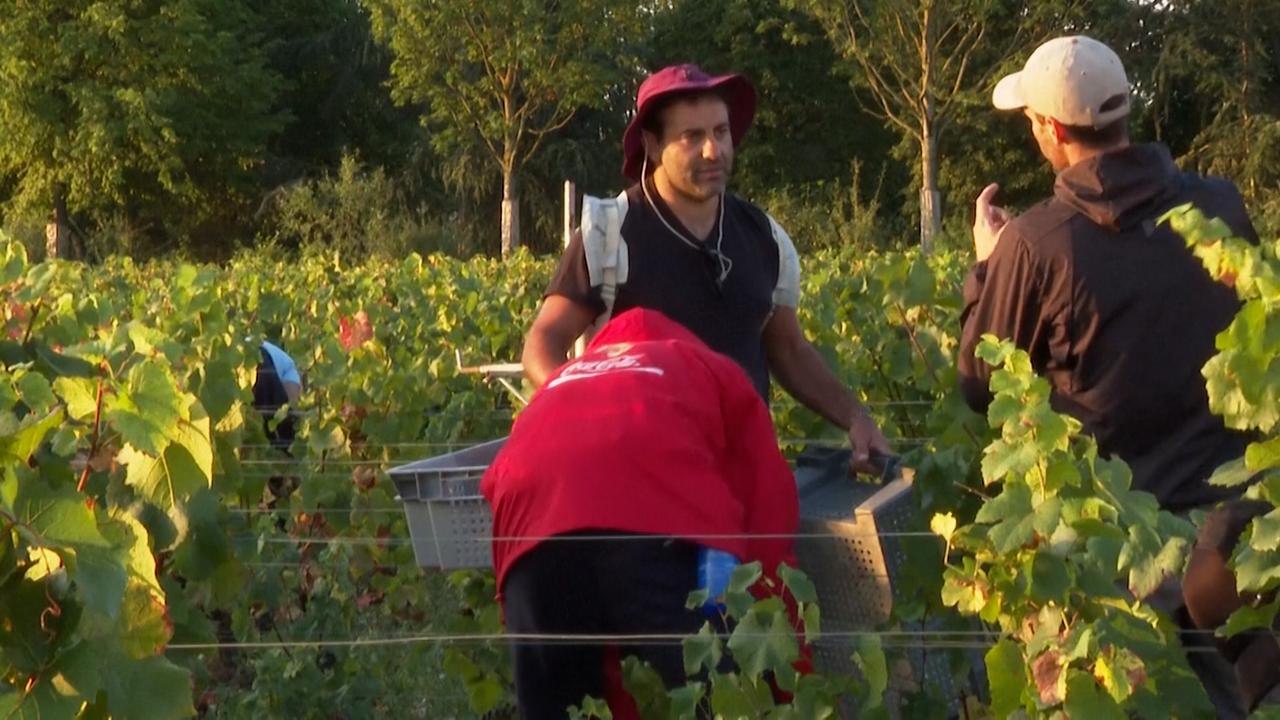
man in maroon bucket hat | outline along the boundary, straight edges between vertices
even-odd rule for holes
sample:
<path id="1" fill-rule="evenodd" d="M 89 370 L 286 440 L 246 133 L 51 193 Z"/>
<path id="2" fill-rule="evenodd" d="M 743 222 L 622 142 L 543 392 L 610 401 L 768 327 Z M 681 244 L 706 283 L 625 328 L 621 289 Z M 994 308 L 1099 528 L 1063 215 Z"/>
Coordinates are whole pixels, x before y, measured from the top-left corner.
<path id="1" fill-rule="evenodd" d="M 759 393 L 767 400 L 771 374 L 797 400 L 848 432 L 858 468 L 872 471 L 871 455 L 889 453 L 885 439 L 854 394 L 841 383 L 803 333 L 795 313 L 799 298 L 799 263 L 793 243 L 776 221 L 757 206 L 726 191 L 735 154 L 755 116 L 756 92 L 741 74 L 710 76 L 693 64 L 668 66 L 650 75 L 639 88 L 635 114 L 623 135 L 623 174 L 632 184 L 614 201 L 620 224 L 615 286 L 599 281 L 600 258 L 576 231 L 546 292 L 543 305 L 527 337 L 522 356 L 525 373 L 537 387 L 565 361 L 574 341 L 594 323 L 637 306 L 657 310 L 688 328 L 714 350 L 729 356 L 744 368 Z M 584 207 L 584 229 L 589 216 Z"/>

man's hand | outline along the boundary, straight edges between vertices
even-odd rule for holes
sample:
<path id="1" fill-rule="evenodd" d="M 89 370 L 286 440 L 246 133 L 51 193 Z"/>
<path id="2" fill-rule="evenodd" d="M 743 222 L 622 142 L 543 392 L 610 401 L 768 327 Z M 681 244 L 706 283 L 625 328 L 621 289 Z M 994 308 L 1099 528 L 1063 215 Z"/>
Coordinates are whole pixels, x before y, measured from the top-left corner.
<path id="1" fill-rule="evenodd" d="M 794 308 L 779 305 L 765 327 L 763 339 L 771 373 L 795 399 L 839 427 L 847 429 L 853 453 L 850 464 L 855 471 L 878 475 L 882 470 L 869 462 L 872 449 L 888 454 L 890 450 L 881 432 L 854 395 L 832 372 L 816 349 L 805 339 Z"/>
<path id="2" fill-rule="evenodd" d="M 976 255 L 979 262 L 987 260 L 998 244 L 1000 235 L 1012 217 L 1008 211 L 991 203 L 999 189 L 998 184 L 992 183 L 985 187 L 977 198 L 973 233 Z"/>
<path id="3" fill-rule="evenodd" d="M 879 475 L 883 469 L 871 462 L 870 456 L 873 449 L 883 455 L 888 455 L 892 452 L 886 440 L 875 422 L 860 406 L 850 420 L 848 435 L 853 452 L 850 463 L 851 469 L 856 472 L 873 475 Z"/>

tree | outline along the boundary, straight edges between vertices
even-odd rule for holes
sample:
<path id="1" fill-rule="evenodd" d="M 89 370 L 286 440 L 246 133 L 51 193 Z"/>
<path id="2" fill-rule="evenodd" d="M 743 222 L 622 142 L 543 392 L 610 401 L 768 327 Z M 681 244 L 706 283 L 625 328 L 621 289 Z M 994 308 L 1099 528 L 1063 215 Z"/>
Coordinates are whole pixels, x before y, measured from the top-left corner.
<path id="1" fill-rule="evenodd" d="M 1179 161 L 1205 172 L 1225 176 L 1235 181 L 1256 213 L 1259 209 L 1273 221 L 1280 208 L 1280 87 L 1280 3 L 1251 0 L 1170 0 L 1152 11 L 1153 35 L 1159 40 L 1151 82 L 1151 120 L 1156 136 L 1182 155 Z"/>
<path id="2" fill-rule="evenodd" d="M 390 76 L 391 52 L 374 40 L 367 11 L 349 0 L 292 0 L 286 3 L 264 3 L 261 13 L 264 32 L 270 39 L 268 51 L 270 67 L 286 79 L 279 100 L 292 116 L 286 126 L 269 143 L 268 182 L 274 184 L 296 181 L 300 176 L 340 167 L 348 156 L 355 155 L 362 162 L 390 169 L 402 167 L 421 131 L 416 111 L 395 105 L 384 87 Z"/>
<path id="3" fill-rule="evenodd" d="M 433 129 L 432 144 L 442 156 L 482 158 L 502 179 L 501 228 L 502 251 L 505 256 L 519 245 L 519 181 L 522 168 L 552 134 L 564 127 L 581 107 L 599 107 L 614 80 L 622 76 L 628 39 L 636 37 L 640 21 L 635 3 L 618 0 L 566 0 L 558 3 L 536 0 L 478 3 L 467 0 L 438 0 L 428 3 L 411 0 L 363 0 L 371 15 L 375 36 L 393 50 L 391 90 L 397 102 L 422 104 L 424 122 Z M 474 167 L 456 167 L 461 174 L 474 173 Z"/>
<path id="4" fill-rule="evenodd" d="M 647 66 L 656 68 L 675 63 L 694 62 L 710 73 L 733 72 L 747 76 L 759 92 L 758 110 L 746 143 L 734 158 L 734 183 L 742 191 L 756 197 L 786 186 L 801 187 L 832 179 L 849 180 L 853 158 L 876 173 L 887 159 L 887 146 L 892 144 L 892 132 L 883 127 L 880 119 L 849 103 L 849 92 L 834 68 L 840 61 L 822 28 L 810 15 L 784 8 L 782 0 L 681 0 L 655 16 L 651 40 L 645 45 Z M 686 32 L 691 27 L 706 28 L 704 33 Z"/>
<path id="5" fill-rule="evenodd" d="M 1070 0 L 1044 0 L 1035 6 L 1036 14 L 1000 13 L 989 22 L 988 37 L 1021 39 L 1010 53 L 1005 43 L 989 44 L 974 61 L 981 69 L 996 63 L 995 72 L 985 71 L 973 102 L 958 105 L 939 144 L 939 185 L 944 191 L 944 218 L 960 216 L 963 226 L 971 221 L 972 201 L 987 183 L 999 182 L 999 203 L 1017 212 L 1043 199 L 1052 185 L 1053 171 L 1040 152 L 1021 113 L 996 111 L 991 103 L 991 91 L 996 80 L 1004 74 L 1020 70 L 1035 47 L 1048 38 L 1082 33 L 1107 44 L 1121 54 L 1130 81 L 1133 86 L 1134 124 L 1139 128 L 1133 139 L 1141 139 L 1141 119 L 1147 108 L 1145 87 L 1153 52 L 1147 49 L 1153 38 L 1147 8 L 1127 0 L 1094 0 L 1084 5 Z"/>
<path id="6" fill-rule="evenodd" d="M 0 16 L 0 175 L 13 189 L 9 202 L 12 212 L 52 207 L 51 225 L 66 227 L 73 211 L 100 217 L 112 211 L 163 222 L 176 216 L 189 226 L 210 214 L 209 198 L 247 181 L 269 135 L 281 124 L 271 108 L 279 78 L 267 71 L 253 32 L 254 16 L 242 0 L 136 0 L 132 2 L 95 2 L 91 0 L 42 1 L 13 4 Z"/>
<path id="7" fill-rule="evenodd" d="M 993 38 L 987 31 L 1000 4 L 987 0 L 787 0 L 793 6 L 812 14 L 823 26 L 840 53 L 854 64 L 881 117 L 911 139 L 919 149 L 921 168 L 921 245 L 927 252 L 941 227 L 941 211 L 938 181 L 938 145 L 958 106 L 986 87 L 984 78 L 994 70 L 993 62 L 975 66 L 974 59 L 990 42 L 1012 47 L 1013 38 Z"/>

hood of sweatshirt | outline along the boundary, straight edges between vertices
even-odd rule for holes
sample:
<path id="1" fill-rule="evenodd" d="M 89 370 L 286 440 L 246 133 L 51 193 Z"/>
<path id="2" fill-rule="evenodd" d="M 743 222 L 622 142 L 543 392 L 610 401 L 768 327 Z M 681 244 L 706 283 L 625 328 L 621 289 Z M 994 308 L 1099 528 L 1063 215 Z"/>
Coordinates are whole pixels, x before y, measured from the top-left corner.
<path id="1" fill-rule="evenodd" d="M 1164 145 L 1154 144 L 1133 145 L 1101 154 L 1075 164 L 1058 174 L 1053 192 L 1057 198 L 1080 212 L 1097 224 L 1111 231 L 1124 231 L 1148 221 L 1153 221 L 1171 205 L 1177 197 L 1182 177 Z"/>

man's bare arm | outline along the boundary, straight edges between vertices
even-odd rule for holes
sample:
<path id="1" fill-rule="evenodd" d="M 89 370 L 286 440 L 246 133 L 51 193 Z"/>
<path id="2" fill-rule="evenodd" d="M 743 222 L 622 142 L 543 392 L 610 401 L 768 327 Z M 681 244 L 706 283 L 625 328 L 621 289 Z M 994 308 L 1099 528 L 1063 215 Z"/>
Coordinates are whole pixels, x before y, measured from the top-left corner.
<path id="1" fill-rule="evenodd" d="M 801 403 L 834 424 L 848 432 L 854 452 L 854 461 L 860 470 L 876 471 L 869 463 L 871 450 L 886 454 L 891 452 L 883 435 L 852 392 L 841 383 L 818 352 L 804 336 L 794 308 L 779 306 L 764 328 L 764 342 L 771 372 L 787 391 Z"/>
<path id="2" fill-rule="evenodd" d="M 521 359 L 526 376 L 535 387 L 541 387 L 552 373 L 565 362 L 575 340 L 587 329 L 594 318 L 589 309 L 562 296 L 550 295 L 544 301 L 534 322 L 525 339 Z"/>

